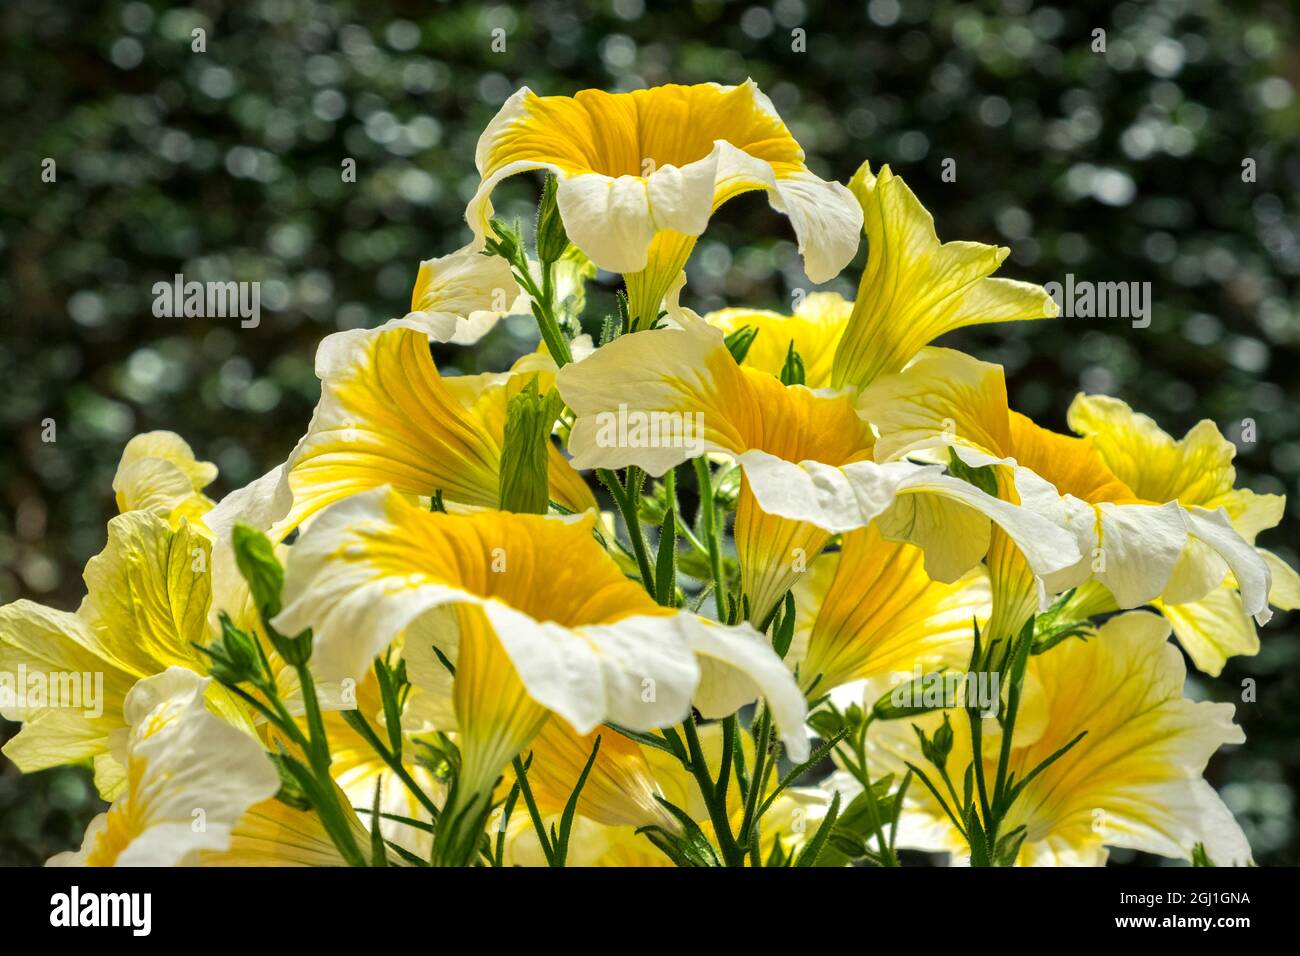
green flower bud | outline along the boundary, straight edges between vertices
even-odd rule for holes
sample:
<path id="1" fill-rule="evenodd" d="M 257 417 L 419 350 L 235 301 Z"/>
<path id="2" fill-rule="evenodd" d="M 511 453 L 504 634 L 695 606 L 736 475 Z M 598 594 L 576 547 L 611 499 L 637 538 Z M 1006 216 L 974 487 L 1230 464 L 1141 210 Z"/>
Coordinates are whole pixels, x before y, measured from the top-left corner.
<path id="1" fill-rule="evenodd" d="M 227 614 L 223 610 L 219 616 L 222 634 L 207 647 L 210 664 L 209 670 L 212 676 L 221 683 L 235 685 L 246 683 L 257 683 L 266 676 L 262 663 L 262 657 L 256 644 L 256 637 L 235 626 Z"/>
<path id="2" fill-rule="evenodd" d="M 523 513 L 545 514 L 549 506 L 548 456 L 551 445 L 550 438 L 556 418 L 562 406 L 562 400 L 554 389 L 542 396 L 534 376 L 523 389 L 509 400 L 500 473 L 499 506 L 501 510 Z"/>
<path id="3" fill-rule="evenodd" d="M 783 385 L 804 385 L 806 380 L 806 371 L 805 364 L 799 353 L 795 350 L 793 340 L 791 340 L 780 376 Z"/>
<path id="4" fill-rule="evenodd" d="M 239 521 L 232 531 L 232 542 L 239 571 L 249 586 L 256 606 L 262 615 L 267 618 L 274 617 L 281 610 L 281 594 L 284 577 L 284 571 L 274 553 L 273 545 L 263 533 Z"/>
<path id="5" fill-rule="evenodd" d="M 556 196 L 558 183 L 554 175 L 547 175 L 538 210 L 536 233 L 536 247 L 539 260 L 544 264 L 550 264 L 560 260 L 569 245 L 569 239 L 559 211 Z"/>
<path id="6" fill-rule="evenodd" d="M 726 336 L 724 343 L 738 364 L 743 363 L 758 333 L 758 329 L 750 326 L 743 326 Z"/>

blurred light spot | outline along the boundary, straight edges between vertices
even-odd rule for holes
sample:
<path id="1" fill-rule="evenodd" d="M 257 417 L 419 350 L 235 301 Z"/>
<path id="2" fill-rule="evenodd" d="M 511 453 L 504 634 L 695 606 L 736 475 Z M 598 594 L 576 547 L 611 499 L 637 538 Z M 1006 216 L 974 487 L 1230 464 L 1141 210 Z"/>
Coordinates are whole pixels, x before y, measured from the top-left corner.
<path id="1" fill-rule="evenodd" d="M 85 327 L 96 327 L 103 324 L 107 316 L 107 311 L 103 300 L 99 294 L 89 290 L 82 290 L 73 294 L 69 299 L 67 305 L 69 315 L 76 323 Z"/>
<path id="2" fill-rule="evenodd" d="M 998 96 L 989 96 L 982 100 L 979 107 L 979 115 L 982 122 L 987 126 L 996 127 L 1004 125 L 1011 117 L 1011 107 L 1007 100 Z"/>
<path id="3" fill-rule="evenodd" d="M 230 70 L 219 66 L 210 66 L 200 72 L 198 80 L 199 89 L 206 95 L 213 99 L 224 99 L 232 95 L 236 88 L 236 83 L 234 75 Z"/>
<path id="4" fill-rule="evenodd" d="M 771 12 L 764 7 L 749 7 L 741 16 L 740 25 L 742 32 L 752 39 L 762 39 L 771 34 L 774 24 Z"/>
<path id="5" fill-rule="evenodd" d="M 1281 77 L 1271 77 L 1258 84 L 1257 93 L 1260 103 L 1268 109 L 1275 110 L 1284 109 L 1290 105 L 1293 99 L 1293 88 L 1287 80 Z"/>
<path id="6" fill-rule="evenodd" d="M 867 6 L 867 15 L 875 25 L 882 27 L 888 27 L 893 25 L 898 21 L 901 10 L 899 0 L 870 0 Z"/>
<path id="7" fill-rule="evenodd" d="M 1213 316 L 1202 313 L 1198 313 L 1189 317 L 1182 325 L 1181 330 L 1184 337 L 1190 342 L 1199 346 L 1209 346 L 1218 342 L 1223 334 L 1222 324 Z"/>
<path id="8" fill-rule="evenodd" d="M 416 24 L 408 20 L 400 19 L 392 22 L 385 28 L 385 38 L 389 45 L 397 50 L 408 51 L 416 48 L 420 41 L 420 29 Z"/>
<path id="9" fill-rule="evenodd" d="M 607 68 L 612 72 L 617 72 L 627 70 L 633 67 L 636 61 L 637 50 L 635 42 L 628 36 L 621 34 L 612 34 L 603 40 L 600 46 L 600 55 Z"/>
<path id="10" fill-rule="evenodd" d="M 1093 197 L 1104 204 L 1112 206 L 1123 206 L 1132 202 L 1136 192 L 1136 186 L 1132 178 L 1121 170 L 1109 168 L 1097 169 L 1092 179 L 1091 190 Z"/>
<path id="11" fill-rule="evenodd" d="M 124 70 L 130 70 L 139 65 L 143 58 L 143 47 L 140 42 L 133 37 L 119 37 L 112 45 L 110 51 L 110 57 L 115 66 Z"/>
<path id="12" fill-rule="evenodd" d="M 909 162 L 915 162 L 925 157 L 929 150 L 929 141 L 925 134 L 916 130 L 910 130 L 903 133 L 898 139 L 897 151 L 900 159 Z"/>
<path id="13" fill-rule="evenodd" d="M 1178 41 L 1168 37 L 1162 37 L 1157 40 L 1146 54 L 1145 63 L 1148 71 L 1154 75 L 1166 78 L 1176 76 L 1181 70 L 1185 61 L 1185 52 L 1182 46 Z"/>
<path id="14" fill-rule="evenodd" d="M 1269 358 L 1269 350 L 1266 344 L 1256 339 L 1242 336 L 1235 337 L 1229 342 L 1227 352 L 1228 358 L 1232 365 L 1245 372 L 1252 373 L 1260 372 L 1267 366 Z"/>

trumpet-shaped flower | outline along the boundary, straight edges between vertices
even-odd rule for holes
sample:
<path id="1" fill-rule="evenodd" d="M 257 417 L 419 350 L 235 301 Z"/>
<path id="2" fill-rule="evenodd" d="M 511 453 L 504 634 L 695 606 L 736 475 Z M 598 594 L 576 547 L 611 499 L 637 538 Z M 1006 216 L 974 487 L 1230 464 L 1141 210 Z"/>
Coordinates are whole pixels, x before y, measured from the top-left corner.
<path id="1" fill-rule="evenodd" d="M 1069 408 L 1068 421 L 1072 429 L 1089 438 L 1108 467 L 1138 495 L 1149 500 L 1177 500 L 1185 509 L 1223 510 L 1237 533 L 1251 544 L 1260 532 L 1275 526 L 1283 515 L 1285 497 L 1236 488 L 1235 448 L 1208 419 L 1200 422 L 1177 441 L 1147 416 L 1136 413 L 1123 401 L 1105 396 L 1079 394 Z M 1254 624 L 1243 603 L 1239 584 L 1212 552 L 1185 556 L 1173 575 L 1176 583 L 1200 564 L 1200 574 L 1191 573 L 1192 585 L 1182 596 L 1171 587 L 1155 605 L 1172 624 L 1176 635 L 1199 669 L 1212 675 L 1219 674 L 1228 656 L 1257 654 L 1260 645 Z M 1272 574 L 1267 603 L 1286 610 L 1300 606 L 1300 578 L 1294 569 L 1266 549 L 1256 549 Z M 1212 590 L 1207 594 L 1194 582 L 1207 574 Z"/>
<path id="2" fill-rule="evenodd" d="M 171 866 L 197 863 L 202 852 L 227 850 L 236 824 L 249 808 L 273 797 L 280 787 L 280 776 L 257 740 L 206 711 L 205 690 L 209 680 L 184 667 L 174 667 L 138 683 L 128 694 L 122 711 L 128 731 L 123 762 L 127 772 L 124 790 L 106 813 L 101 813 L 88 826 L 81 849 L 52 857 L 48 866 Z"/>
<path id="3" fill-rule="evenodd" d="M 193 643 L 206 643 L 209 598 L 209 541 L 184 521 L 173 531 L 161 517 L 149 511 L 133 511 L 110 521 L 106 549 L 88 562 L 83 576 L 89 593 L 75 614 L 21 600 L 0 608 L 0 672 L 26 674 L 26 684 L 46 688 L 39 700 L 16 695 L 2 707 L 6 718 L 25 721 L 22 729 L 3 750 L 25 772 L 88 759 L 94 761 L 97 787 L 110 800 L 125 783 L 124 766 L 110 753 L 113 734 L 126 728 L 125 700 L 136 682 L 177 666 L 206 674 L 208 663 Z M 229 721 L 246 724 L 244 708 L 223 689 L 214 685 L 208 692 L 213 708 Z"/>
<path id="4" fill-rule="evenodd" d="M 336 333 L 321 342 L 315 367 L 322 384 L 322 395 L 307 433 L 289 458 L 282 479 L 292 495 L 292 510 L 276 525 L 278 538 L 324 507 L 357 492 L 386 485 L 408 495 L 432 496 L 440 492 L 447 501 L 470 506 L 496 508 L 499 502 L 500 468 L 508 401 L 534 376 L 548 389 L 555 367 L 546 356 L 526 356 L 514 373 L 455 376 L 440 376 L 431 356 L 426 335 L 414 328 L 394 327 Z M 594 507 L 591 491 L 556 448 L 548 455 L 551 497 L 572 512 Z"/>
<path id="5" fill-rule="evenodd" d="M 1060 310 L 1041 286 L 991 276 L 1009 254 L 1009 249 L 970 242 L 939 242 L 932 217 L 904 182 L 885 165 L 876 176 L 865 162 L 850 182 L 850 188 L 862 206 L 869 253 L 858 294 L 834 358 L 832 385 L 862 388 L 883 375 L 901 370 L 923 347 L 945 333 L 972 325 L 1056 316 Z"/>
<path id="6" fill-rule="evenodd" d="M 787 661 L 798 664 L 801 688 L 814 697 L 851 682 L 903 675 L 909 680 L 918 666 L 924 674 L 965 664 L 969 660 L 973 620 L 983 623 L 990 611 L 989 587 L 983 568 L 973 568 L 952 584 L 936 581 L 925 571 L 923 552 L 915 545 L 887 540 L 875 525 L 845 534 L 839 552 L 826 554 L 793 589 L 797 613 L 795 634 Z"/>
<path id="7" fill-rule="evenodd" d="M 765 191 L 773 208 L 790 216 L 810 280 L 827 282 L 849 262 L 858 247 L 862 211 L 843 185 L 818 179 L 804 164 L 804 154 L 767 98 L 751 80 L 739 86 L 671 85 L 617 94 L 585 89 L 572 97 L 536 95 L 525 86 L 508 99 L 480 138 L 475 159 L 482 181 L 465 214 L 480 249 L 491 229 L 491 193 L 504 178 L 529 170 L 544 169 L 558 177 L 557 203 L 568 237 L 601 268 L 626 276 L 632 315 L 645 324 L 655 319 L 663 296 L 682 269 L 695 242 L 716 209 L 730 198 L 753 189 Z"/>
<path id="8" fill-rule="evenodd" d="M 1230 812 L 1202 776 L 1208 759 L 1221 746 L 1245 741 L 1230 704 L 1195 702 L 1182 696 L 1186 674 L 1181 654 L 1168 642 L 1169 624 L 1148 612 L 1132 612 L 1110 619 L 1090 640 L 1070 640 L 1030 660 L 1021 715 L 1013 737 L 1009 769 L 1017 781 L 1081 733 L 1087 735 L 1030 781 L 1005 818 L 1002 834 L 1022 825 L 1028 829 L 1018 860 L 1023 865 L 1103 865 L 1109 847 L 1125 847 L 1188 860 L 1199 842 L 1217 865 L 1246 865 L 1250 858 L 1249 846 Z M 956 850 L 964 844 L 930 794 L 915 793 L 911 819 L 899 832 L 928 835 L 918 848 Z M 879 769 L 905 769 L 902 759 L 923 765 L 915 734 L 906 720 L 873 725 L 871 742 Z M 959 773 L 970 761 L 971 745 L 967 722 L 962 715 L 951 721 L 955 732 L 949 767 Z M 983 758 L 988 775 L 995 773 L 1001 741 L 996 719 L 984 719 Z M 936 724 L 939 715 L 927 715 L 921 724 Z"/>
<path id="9" fill-rule="evenodd" d="M 1074 530 L 1082 557 L 1074 566 L 1043 580 L 1041 586 L 1051 593 L 1081 584 L 1091 577 L 1105 585 L 1121 608 L 1137 607 L 1173 590 L 1192 600 L 1203 596 L 1233 570 L 1250 613 L 1267 620 L 1268 567 L 1238 535 L 1224 512 L 1182 506 L 1176 497 L 1165 501 L 1144 499 L 1111 471 L 1090 440 L 1053 433 L 1009 409 L 1002 369 L 951 350 L 929 349 L 901 373 L 882 379 L 859 397 L 859 412 L 873 421 L 881 432 L 875 455 L 882 461 L 948 446 L 971 467 L 998 466 L 1002 493 Z M 1014 633 L 1035 607 L 1035 584 L 1014 551 L 994 540 L 989 559 L 994 590 L 998 637 Z"/>
<path id="10" fill-rule="evenodd" d="M 506 764 L 529 744 L 553 713 L 584 735 L 606 720 L 641 731 L 680 721 L 693 706 L 707 717 L 725 716 L 761 694 L 768 700 L 792 754 L 808 752 L 802 730 L 803 702 L 787 671 L 762 637 L 747 627 L 723 628 L 685 612 L 660 607 L 622 573 L 592 536 L 594 514 L 566 520 L 511 513 L 443 514 L 429 512 L 384 489 L 355 495 L 320 514 L 293 547 L 286 574 L 285 604 L 274 625 L 292 634 L 312 626 L 316 642 L 311 666 L 326 680 L 354 677 L 409 624 L 436 607 L 454 607 L 458 641 L 453 699 L 464 764 L 459 785 L 470 794 L 486 792 Z"/>
<path id="11" fill-rule="evenodd" d="M 126 445 L 113 480 L 113 486 L 119 511 L 123 513 L 138 510 L 153 512 L 176 526 L 182 518 L 193 522 L 202 517 L 214 504 L 201 491 L 217 477 L 217 467 L 211 463 L 197 461 L 191 448 L 180 436 L 168 431 L 154 431 L 134 436 Z"/>
<path id="12" fill-rule="evenodd" d="M 989 518 L 1000 524 L 1024 551 L 1030 564 L 1045 573 L 1075 564 L 1079 556 L 1072 537 L 1042 517 L 1000 501 L 933 467 L 898 461 L 881 465 L 872 461 L 873 439 L 870 426 L 855 416 L 851 396 L 819 394 L 801 385 L 786 386 L 765 371 L 738 365 L 725 345 L 722 332 L 683 313 L 684 327 L 655 330 L 617 338 L 580 363 L 564 367 L 556 378 L 561 394 L 577 416 L 569 440 L 575 468 L 638 465 L 654 476 L 691 458 L 712 452 L 736 459 L 744 474 L 734 529 L 744 591 L 750 602 L 750 620 L 761 622 L 834 535 L 865 526 L 880 515 L 888 518 L 891 531 L 903 534 L 923 524 L 935 498 L 949 504 L 963 538 L 988 532 Z M 958 577 L 983 556 L 960 544 L 969 561 L 952 575 Z"/>

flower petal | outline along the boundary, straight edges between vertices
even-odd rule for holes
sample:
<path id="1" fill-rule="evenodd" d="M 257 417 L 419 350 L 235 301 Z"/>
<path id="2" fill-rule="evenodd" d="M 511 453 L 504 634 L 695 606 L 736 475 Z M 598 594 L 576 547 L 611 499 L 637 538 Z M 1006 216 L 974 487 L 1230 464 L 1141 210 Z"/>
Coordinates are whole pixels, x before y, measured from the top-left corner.
<path id="1" fill-rule="evenodd" d="M 865 162 L 849 185 L 862 206 L 869 253 L 854 309 L 836 356 L 832 384 L 865 387 L 880 376 L 901 370 L 924 346 L 946 332 L 971 325 L 1057 316 L 1058 308 L 1042 286 L 989 277 L 1009 254 L 1008 249 L 969 242 L 939 243 L 932 218 L 904 182 L 884 166 L 877 177 Z"/>

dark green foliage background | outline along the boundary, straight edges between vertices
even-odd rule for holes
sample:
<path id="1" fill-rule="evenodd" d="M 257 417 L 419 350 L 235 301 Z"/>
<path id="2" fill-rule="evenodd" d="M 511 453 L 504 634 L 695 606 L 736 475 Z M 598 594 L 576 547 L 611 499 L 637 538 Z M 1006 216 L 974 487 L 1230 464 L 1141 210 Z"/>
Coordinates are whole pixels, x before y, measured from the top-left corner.
<path id="1" fill-rule="evenodd" d="M 81 566 L 104 545 L 112 473 L 124 442 L 138 430 L 173 428 L 221 468 L 219 495 L 283 460 L 306 425 L 318 393 L 311 360 L 323 334 L 404 314 L 418 262 L 464 244 L 463 205 L 475 186 L 474 141 L 502 101 L 522 83 L 541 93 L 754 78 L 773 99 L 820 174 L 846 180 L 864 159 L 893 165 L 934 213 L 942 236 L 1011 246 L 1004 274 L 1030 280 L 1151 281 L 1156 311 L 1146 330 L 1117 319 L 1065 319 L 963 335 L 951 343 L 1007 365 L 1016 407 L 1057 429 L 1078 389 L 1116 393 L 1178 434 L 1204 416 L 1237 440 L 1244 418 L 1256 422 L 1258 441 L 1240 444 L 1239 481 L 1292 499 L 1285 523 L 1260 540 L 1295 564 L 1300 451 L 1298 155 L 1300 60 L 1294 4 L 1174 0 L 1135 3 L 909 0 L 683 4 L 518 2 L 509 4 L 255 0 L 172 7 L 154 2 L 15 0 L 0 7 L 0 384 L 0 602 L 25 597 L 73 610 L 82 596 Z M 1191 677 L 1193 695 L 1236 701 L 1249 743 L 1219 755 L 1209 773 L 1247 829 L 1262 864 L 1300 861 L 1296 806 L 1300 769 L 1300 639 L 1289 614 L 1265 627 L 1260 656 L 1232 662 L 1219 680 Z M 782 308 L 806 284 L 787 223 L 754 194 L 730 203 L 712 223 L 689 268 L 688 302 L 701 310 L 730 303 Z M 74 844 L 99 803 L 79 768 L 24 777 L 0 758 L 0 863 L 35 863 Z M 259 329 L 241 330 L 235 320 L 153 318 L 151 286 L 180 272 L 188 279 L 261 280 L 264 315 Z M 501 367 L 524 347 L 529 325 L 509 322 L 479 349 L 443 358 L 465 372 Z M 528 220 L 537 182 L 524 178 L 499 192 L 498 210 Z M 864 255 L 831 286 L 851 295 Z M 592 298 L 596 317 L 612 303 L 609 281 Z M 57 161 L 57 184 L 41 183 L 43 158 Z M 356 159 L 357 183 L 340 182 L 343 158 Z M 191 52 L 191 29 L 206 29 L 207 52 Z M 54 419 L 58 441 L 41 442 L 41 420 Z M 1244 158 L 1256 160 L 1258 182 L 1242 183 Z M 956 159 L 957 182 L 941 181 L 943 159 Z M 1107 53 L 1090 50 L 1095 28 L 1106 29 Z M 1245 679 L 1257 682 L 1257 700 L 1239 703 Z M 806 52 L 792 51 L 793 30 L 805 30 Z M 492 52 L 495 29 L 505 30 L 506 51 Z"/>

